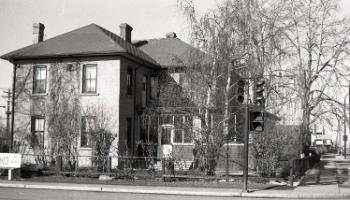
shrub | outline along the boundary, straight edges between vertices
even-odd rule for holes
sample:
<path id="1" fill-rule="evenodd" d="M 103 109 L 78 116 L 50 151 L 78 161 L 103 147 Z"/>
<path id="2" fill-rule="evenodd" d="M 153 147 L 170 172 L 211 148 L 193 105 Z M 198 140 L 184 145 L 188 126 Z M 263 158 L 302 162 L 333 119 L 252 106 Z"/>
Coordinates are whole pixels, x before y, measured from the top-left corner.
<path id="1" fill-rule="evenodd" d="M 93 148 L 94 156 L 94 161 L 97 167 L 98 171 L 102 172 L 106 172 L 109 166 L 108 165 L 109 154 L 111 145 L 114 139 L 115 138 L 111 132 L 105 129 L 101 128 L 96 130 L 91 133 L 93 141 L 95 141 Z"/>

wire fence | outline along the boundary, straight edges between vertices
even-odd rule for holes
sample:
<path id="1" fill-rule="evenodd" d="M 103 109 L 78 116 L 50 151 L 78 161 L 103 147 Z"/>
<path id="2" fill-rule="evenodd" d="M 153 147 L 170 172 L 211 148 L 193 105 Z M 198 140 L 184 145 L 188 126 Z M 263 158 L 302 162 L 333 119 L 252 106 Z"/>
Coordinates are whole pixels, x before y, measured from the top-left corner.
<path id="1" fill-rule="evenodd" d="M 27 154 L 22 154 L 22 171 L 34 171 L 39 169 L 46 175 L 65 175 L 81 177 L 97 177 L 102 174 L 110 175 L 117 179 L 161 179 L 165 181 L 181 180 L 186 181 L 190 180 L 194 181 L 199 180 L 213 180 L 228 179 L 229 177 L 242 175 L 241 162 L 234 159 L 219 159 L 215 161 L 215 173 L 208 173 L 208 171 L 198 166 L 198 160 L 188 160 L 176 158 L 140 157 L 114 156 L 103 157 L 93 156 L 83 156 L 81 155 L 73 157 Z"/>

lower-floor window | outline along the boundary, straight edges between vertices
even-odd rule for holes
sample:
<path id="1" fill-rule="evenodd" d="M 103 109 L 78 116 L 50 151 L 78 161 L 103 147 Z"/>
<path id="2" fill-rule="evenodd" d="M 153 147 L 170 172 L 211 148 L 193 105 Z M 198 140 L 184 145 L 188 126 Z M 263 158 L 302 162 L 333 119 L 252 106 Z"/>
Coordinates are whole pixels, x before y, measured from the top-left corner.
<path id="1" fill-rule="evenodd" d="M 92 116 L 83 116 L 82 118 L 81 139 L 80 146 L 83 147 L 91 147 L 92 145 L 92 137 L 91 135 L 92 131 L 96 129 L 96 117 Z"/>
<path id="2" fill-rule="evenodd" d="M 31 122 L 32 138 L 32 145 L 34 146 L 38 146 L 43 147 L 44 145 L 44 140 L 45 122 L 45 118 L 42 116 L 32 116 Z"/>
<path id="3" fill-rule="evenodd" d="M 192 143 L 193 139 L 193 118 L 189 116 L 185 116 L 179 115 L 181 116 L 174 116 L 174 133 L 173 142 L 178 144 L 191 143 Z"/>

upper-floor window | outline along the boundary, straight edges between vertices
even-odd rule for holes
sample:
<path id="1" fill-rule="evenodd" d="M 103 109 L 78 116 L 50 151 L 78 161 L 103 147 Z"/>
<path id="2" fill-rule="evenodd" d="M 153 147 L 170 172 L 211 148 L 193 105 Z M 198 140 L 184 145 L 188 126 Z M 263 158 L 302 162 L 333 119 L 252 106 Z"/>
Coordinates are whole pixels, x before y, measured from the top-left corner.
<path id="1" fill-rule="evenodd" d="M 32 138 L 32 144 L 34 145 L 38 145 L 42 147 L 44 144 L 44 138 L 45 124 L 45 120 L 43 116 L 32 116 L 31 123 L 31 128 L 33 137 Z"/>
<path id="2" fill-rule="evenodd" d="M 37 65 L 39 66 L 34 66 L 33 83 L 33 93 L 35 94 L 42 93 L 46 93 L 46 89 L 47 75 L 47 69 L 45 65 Z"/>
<path id="3" fill-rule="evenodd" d="M 155 76 L 151 76 L 150 79 L 150 99 L 154 100 L 158 98 L 159 96 L 159 77 Z"/>
<path id="4" fill-rule="evenodd" d="M 82 86 L 82 92 L 85 93 L 96 93 L 97 89 L 97 65 L 95 64 L 86 64 L 82 66 L 84 67 L 83 68 Z"/>
<path id="5" fill-rule="evenodd" d="M 142 86 L 142 107 L 146 107 L 147 101 L 148 92 L 147 94 L 148 87 L 148 80 L 147 76 L 145 76 L 143 77 Z"/>
<path id="6" fill-rule="evenodd" d="M 133 79 L 133 72 L 131 68 L 128 68 L 127 73 L 127 93 L 128 95 L 132 95 Z"/>
<path id="7" fill-rule="evenodd" d="M 82 119 L 81 136 L 81 141 L 80 146 L 83 147 L 90 147 L 92 146 L 91 133 L 93 131 L 96 129 L 96 117 L 94 116 L 83 116 Z"/>

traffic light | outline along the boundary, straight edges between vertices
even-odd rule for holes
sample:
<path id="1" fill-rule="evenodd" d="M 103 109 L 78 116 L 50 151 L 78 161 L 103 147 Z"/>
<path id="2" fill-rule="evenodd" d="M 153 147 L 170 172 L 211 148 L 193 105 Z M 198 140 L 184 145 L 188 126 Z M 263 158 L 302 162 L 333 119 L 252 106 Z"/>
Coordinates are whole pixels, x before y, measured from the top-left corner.
<path id="1" fill-rule="evenodd" d="M 255 91 L 254 98 L 254 103 L 259 105 L 259 106 L 263 107 L 265 103 L 264 93 L 264 89 L 265 81 L 263 80 L 259 80 L 261 81 L 256 81 L 255 84 L 255 89 L 254 93 Z"/>
<path id="2" fill-rule="evenodd" d="M 249 129 L 250 131 L 263 132 L 264 130 L 264 112 L 260 111 L 250 111 L 249 122 Z"/>
<path id="3" fill-rule="evenodd" d="M 237 100 L 239 103 L 243 103 L 244 99 L 245 87 L 245 81 L 242 79 L 240 79 L 237 83 Z"/>

